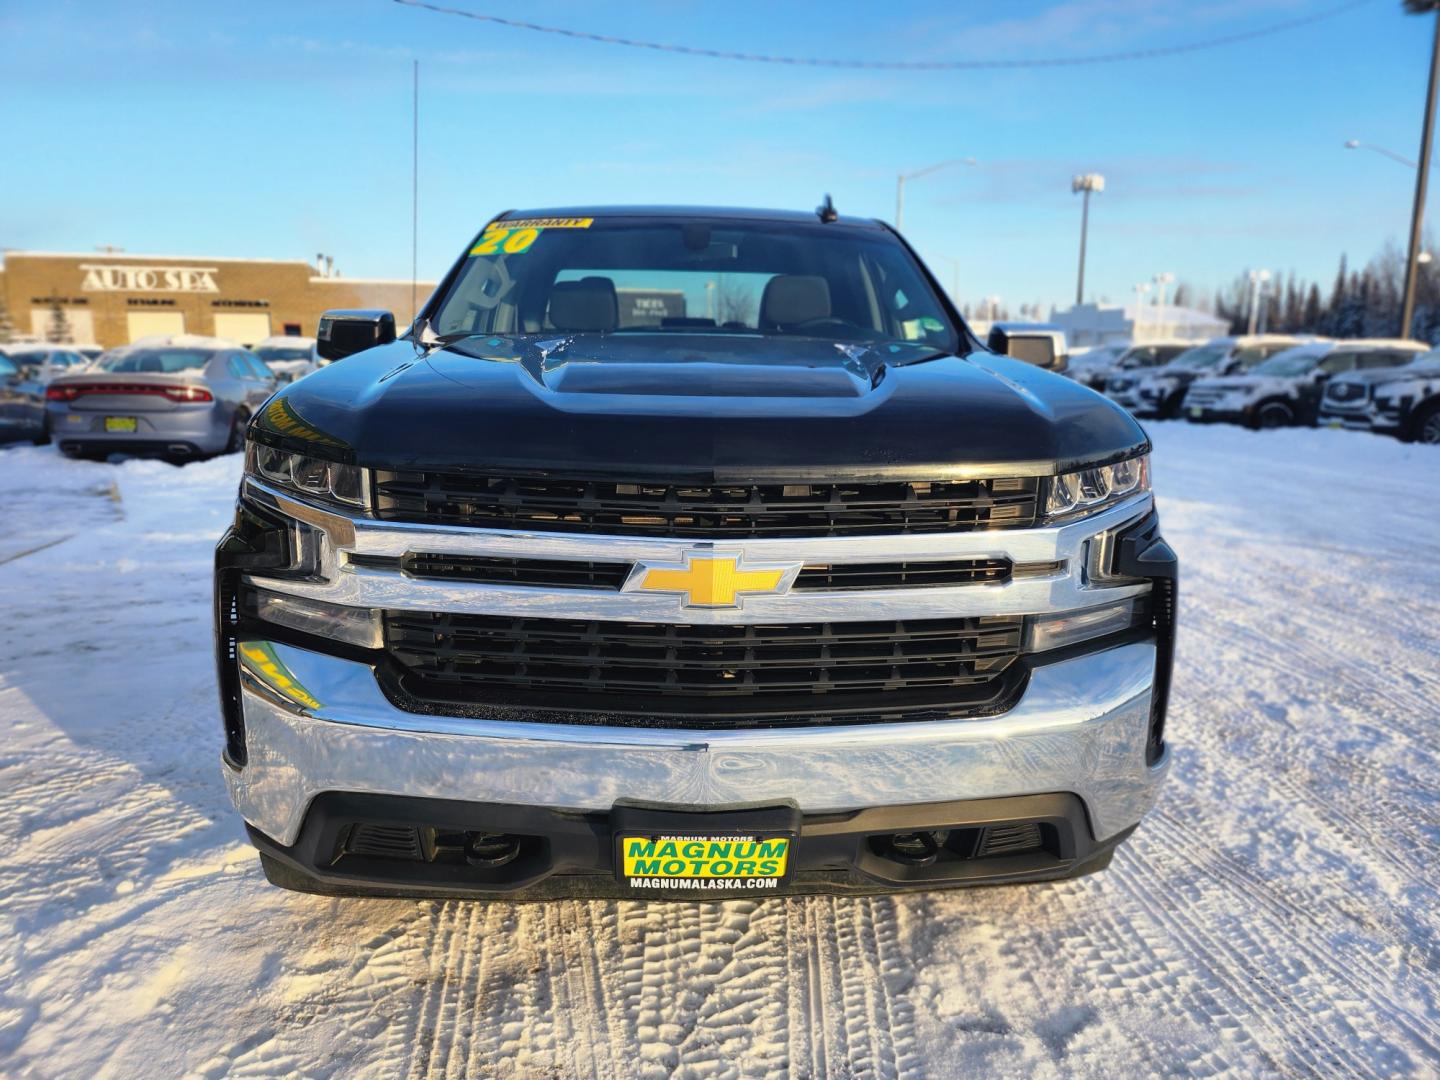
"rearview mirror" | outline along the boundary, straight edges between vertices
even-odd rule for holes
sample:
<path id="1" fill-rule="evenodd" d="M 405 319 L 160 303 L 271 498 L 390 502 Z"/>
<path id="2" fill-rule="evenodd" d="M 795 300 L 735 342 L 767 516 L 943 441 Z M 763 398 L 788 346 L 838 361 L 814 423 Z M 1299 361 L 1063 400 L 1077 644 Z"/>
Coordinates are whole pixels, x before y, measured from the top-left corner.
<path id="1" fill-rule="evenodd" d="M 360 309 L 356 310 L 335 310 L 324 312 L 319 321 L 317 335 L 317 353 L 324 358 L 333 362 L 374 347 L 396 341 L 396 326 L 393 313 L 381 310 Z"/>

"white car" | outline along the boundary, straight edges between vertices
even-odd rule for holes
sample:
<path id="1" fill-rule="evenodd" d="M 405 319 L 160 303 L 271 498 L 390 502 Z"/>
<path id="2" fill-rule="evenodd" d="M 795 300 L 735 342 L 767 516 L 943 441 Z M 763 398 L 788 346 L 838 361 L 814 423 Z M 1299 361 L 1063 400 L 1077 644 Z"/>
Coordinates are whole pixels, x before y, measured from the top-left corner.
<path id="1" fill-rule="evenodd" d="M 310 337 L 288 336 L 273 336 L 264 339 L 255 345 L 252 351 L 267 365 L 281 383 L 293 382 L 317 370 L 322 363 L 316 350 L 316 340 Z"/>
<path id="2" fill-rule="evenodd" d="M 1129 340 L 1100 344 L 1078 353 L 1072 351 L 1069 366 L 1065 374 L 1069 377 L 1096 390 L 1102 391 L 1118 360 L 1133 345 Z"/>

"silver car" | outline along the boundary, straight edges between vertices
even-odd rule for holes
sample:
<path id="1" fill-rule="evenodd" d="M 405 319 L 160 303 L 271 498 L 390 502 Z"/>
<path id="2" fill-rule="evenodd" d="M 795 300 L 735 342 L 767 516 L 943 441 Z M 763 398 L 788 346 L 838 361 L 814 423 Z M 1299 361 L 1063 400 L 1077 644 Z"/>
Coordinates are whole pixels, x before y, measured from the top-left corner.
<path id="1" fill-rule="evenodd" d="M 72 347 L 63 345 L 9 345 L 0 350 L 0 441 L 27 439 L 42 444 L 50 440 L 47 426 L 45 390 L 48 384 L 66 373 L 83 369 L 89 361 Z"/>
<path id="2" fill-rule="evenodd" d="M 112 453 L 165 457 L 174 461 L 242 449 L 246 423 L 278 386 L 274 374 L 256 356 L 235 344 L 215 339 L 179 337 L 160 341 L 146 341 L 106 355 L 103 368 L 54 380 L 45 390 L 49 429 L 66 456 L 102 459 Z"/>

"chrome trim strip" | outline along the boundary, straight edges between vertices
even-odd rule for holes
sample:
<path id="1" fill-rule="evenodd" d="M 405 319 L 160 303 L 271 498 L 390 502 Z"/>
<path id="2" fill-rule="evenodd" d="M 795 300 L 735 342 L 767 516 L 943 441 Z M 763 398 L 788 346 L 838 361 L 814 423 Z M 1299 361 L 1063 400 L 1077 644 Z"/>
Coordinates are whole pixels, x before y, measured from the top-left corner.
<path id="1" fill-rule="evenodd" d="M 1153 507 L 1152 495 L 1143 492 L 1101 513 L 1063 524 L 1030 529 L 821 538 L 763 538 L 734 541 L 506 531 L 420 525 L 343 517 L 309 507 L 306 520 L 325 534 L 320 561 L 321 582 L 295 581 L 250 576 L 246 579 L 272 589 L 337 604 L 380 608 L 701 624 L 812 620 L 857 621 L 871 619 L 1012 615 L 1072 610 L 1144 593 L 1146 584 L 1108 586 L 1087 581 L 1084 568 L 1088 542 L 1094 537 L 1138 519 Z M 1065 568 L 1056 574 L 953 586 L 879 590 L 792 591 L 783 595 L 747 595 L 743 608 L 686 608 L 679 596 L 571 588 L 559 589 L 413 578 L 396 571 L 349 565 L 349 553 L 399 558 L 410 552 L 540 559 L 680 564 L 692 553 L 706 550 L 741 552 L 746 562 L 758 565 L 947 560 L 966 557 L 1011 559 L 1014 563 L 1063 562 Z M 289 497 L 247 478 L 248 493 L 285 513 Z"/>
<path id="2" fill-rule="evenodd" d="M 1072 790 L 1085 800 L 1098 838 L 1104 839 L 1136 822 L 1152 805 L 1168 768 L 1168 758 L 1151 767 L 1145 760 L 1155 647 L 1141 641 L 1036 669 L 1022 700 L 1004 716 L 982 719 L 738 731 L 701 731 L 493 721 L 406 713 L 387 701 L 368 666 L 278 643 L 270 643 L 290 674 L 320 706 L 306 709 L 259 692 L 248 679 L 241 685 L 249 761 L 243 769 L 224 769 L 233 801 L 247 820 L 282 844 L 292 844 L 311 799 L 322 791 L 353 791 L 525 804 L 585 811 L 606 810 L 622 799 L 713 808 L 772 799 L 796 802 L 805 812 L 823 813 L 868 807 Z"/>

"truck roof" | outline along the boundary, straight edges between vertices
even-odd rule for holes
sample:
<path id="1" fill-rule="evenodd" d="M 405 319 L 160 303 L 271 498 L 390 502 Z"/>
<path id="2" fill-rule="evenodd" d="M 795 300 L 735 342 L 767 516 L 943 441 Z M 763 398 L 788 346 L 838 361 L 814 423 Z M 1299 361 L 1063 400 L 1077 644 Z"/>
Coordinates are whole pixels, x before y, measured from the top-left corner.
<path id="1" fill-rule="evenodd" d="M 699 218 L 820 224 L 820 219 L 815 211 L 725 207 L 654 205 L 630 205 L 586 206 L 574 206 L 508 210 L 497 216 L 501 220 L 525 220 L 547 218 L 600 217 L 627 218 Z M 879 230 L 885 227 L 875 219 L 842 215 L 828 225 Z"/>

